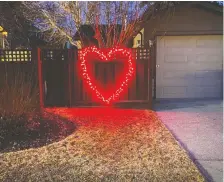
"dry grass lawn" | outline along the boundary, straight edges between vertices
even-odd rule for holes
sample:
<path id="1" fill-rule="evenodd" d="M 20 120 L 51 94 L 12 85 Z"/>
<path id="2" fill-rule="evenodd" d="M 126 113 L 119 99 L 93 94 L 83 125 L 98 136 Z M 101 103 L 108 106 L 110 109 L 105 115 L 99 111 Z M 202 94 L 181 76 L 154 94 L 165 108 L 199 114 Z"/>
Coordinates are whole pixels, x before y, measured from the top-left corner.
<path id="1" fill-rule="evenodd" d="M 39 148 L 0 154 L 0 181 L 36 181 L 40 182 L 45 181 L 72 181 L 79 182 L 110 181 L 123 182 L 130 181 L 143 182 L 148 181 L 152 182 L 155 181 L 162 182 L 166 181 L 175 182 L 201 182 L 205 180 L 194 164 L 189 158 L 185 151 L 181 148 L 173 137 L 157 117 L 153 111 L 137 110 L 102 109 L 97 108 L 89 109 L 74 109 L 58 108 L 56 109 L 49 109 L 46 111 L 55 113 L 72 120 L 78 124 L 78 128 L 73 134 L 61 141 Z"/>

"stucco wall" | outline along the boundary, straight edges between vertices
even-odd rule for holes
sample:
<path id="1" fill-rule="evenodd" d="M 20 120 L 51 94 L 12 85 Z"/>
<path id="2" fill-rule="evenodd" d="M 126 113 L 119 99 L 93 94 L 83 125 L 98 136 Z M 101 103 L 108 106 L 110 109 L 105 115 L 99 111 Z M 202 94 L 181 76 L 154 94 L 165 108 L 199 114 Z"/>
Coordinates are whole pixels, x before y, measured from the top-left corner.
<path id="1" fill-rule="evenodd" d="M 138 40 L 140 40 L 140 42 L 142 38 L 142 42 L 142 43 L 144 47 L 144 27 L 140 32 L 142 33 L 142 37 L 140 33 L 135 36 L 137 37 L 134 37 L 133 42 L 133 48 L 137 48 L 138 46 Z"/>
<path id="2" fill-rule="evenodd" d="M 191 5 L 185 5 L 184 7 L 180 7 L 176 8 L 172 16 L 169 12 L 169 14 L 165 14 L 152 20 L 148 21 L 144 27 L 145 28 L 144 35 L 145 46 L 148 46 L 148 41 L 155 38 L 153 37 L 156 35 L 202 35 L 202 34 L 206 35 L 211 34 L 215 35 L 222 34 L 223 32 L 223 18 L 222 14 L 218 14 L 214 12 L 200 8 L 195 7 Z"/>

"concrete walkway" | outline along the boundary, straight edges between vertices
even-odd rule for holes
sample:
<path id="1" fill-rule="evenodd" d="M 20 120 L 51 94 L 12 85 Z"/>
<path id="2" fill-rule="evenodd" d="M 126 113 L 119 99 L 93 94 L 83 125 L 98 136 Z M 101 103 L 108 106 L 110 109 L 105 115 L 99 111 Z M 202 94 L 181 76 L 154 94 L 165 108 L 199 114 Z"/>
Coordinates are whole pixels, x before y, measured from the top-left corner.
<path id="1" fill-rule="evenodd" d="M 223 181 L 223 100 L 208 100 L 206 101 L 185 101 L 179 102 L 175 101 L 161 101 L 160 103 L 156 103 L 154 107 L 162 121 L 173 134 L 174 136 L 188 153 L 197 166 L 208 181 L 221 182 Z"/>

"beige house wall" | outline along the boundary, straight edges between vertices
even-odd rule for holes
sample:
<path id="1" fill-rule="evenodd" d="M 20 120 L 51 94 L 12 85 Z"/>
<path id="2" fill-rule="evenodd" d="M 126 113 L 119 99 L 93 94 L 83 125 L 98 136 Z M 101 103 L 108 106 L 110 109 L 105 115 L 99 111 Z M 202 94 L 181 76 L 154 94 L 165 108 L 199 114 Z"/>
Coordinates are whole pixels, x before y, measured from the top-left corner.
<path id="1" fill-rule="evenodd" d="M 138 41 L 142 42 L 141 41 L 142 38 L 143 47 L 144 45 L 144 27 L 140 32 L 142 33 L 142 37 L 140 33 L 137 34 L 135 38 L 134 36 L 133 43 L 133 48 L 135 48 L 139 47 L 138 42 Z"/>
<path id="2" fill-rule="evenodd" d="M 151 40 L 155 40 L 155 36 L 160 35 L 158 36 L 173 35 L 222 35 L 223 33 L 223 15 L 220 13 L 214 12 L 201 8 L 195 7 L 191 5 L 186 5 L 183 7 L 178 7 L 171 13 L 165 13 L 159 17 L 158 17 L 147 22 L 145 26 L 143 27 L 145 28 L 144 35 L 144 40 L 145 46 L 148 46 L 148 41 Z"/>

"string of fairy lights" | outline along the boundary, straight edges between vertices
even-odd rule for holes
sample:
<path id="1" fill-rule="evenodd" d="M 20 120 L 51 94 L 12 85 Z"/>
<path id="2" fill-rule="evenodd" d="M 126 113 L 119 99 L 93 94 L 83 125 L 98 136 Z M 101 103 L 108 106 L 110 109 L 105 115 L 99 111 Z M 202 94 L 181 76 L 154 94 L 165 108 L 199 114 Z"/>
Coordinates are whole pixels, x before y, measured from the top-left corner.
<path id="1" fill-rule="evenodd" d="M 109 50 L 109 53 L 106 49 L 104 52 L 101 48 L 101 50 L 94 46 L 92 47 L 88 47 L 81 50 L 79 59 L 80 63 L 81 73 L 83 77 L 83 79 L 86 84 L 96 96 L 99 101 L 101 101 L 106 104 L 109 104 L 118 99 L 121 93 L 125 91 L 125 89 L 127 89 L 128 84 L 132 78 L 134 73 L 134 60 L 131 51 L 127 49 L 123 48 L 113 48 Z M 92 76 L 89 73 L 89 69 L 88 71 L 87 66 L 88 62 L 87 55 L 93 54 L 93 53 L 98 55 L 102 61 L 108 61 L 112 60 L 113 56 L 116 55 L 123 55 L 128 60 L 123 63 L 126 64 L 128 68 L 126 74 L 123 75 L 121 84 L 118 87 L 112 95 L 107 98 L 100 92 L 96 85 L 94 85 L 92 80 L 93 80 Z"/>

